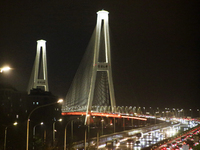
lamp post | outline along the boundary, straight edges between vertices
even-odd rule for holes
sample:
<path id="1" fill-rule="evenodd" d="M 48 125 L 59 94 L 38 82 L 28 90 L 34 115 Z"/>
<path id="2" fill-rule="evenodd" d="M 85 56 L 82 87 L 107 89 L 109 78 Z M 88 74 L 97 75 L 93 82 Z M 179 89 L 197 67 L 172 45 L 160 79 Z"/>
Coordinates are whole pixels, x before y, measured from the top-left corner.
<path id="1" fill-rule="evenodd" d="M 176 116 L 177 112 L 176 114 L 176 109 L 174 108 L 172 109 L 174 117 L 176 118 L 177 114 Z"/>
<path id="2" fill-rule="evenodd" d="M 41 122 L 41 123 L 34 126 L 33 129 L 33 136 L 35 139 L 35 130 L 36 126 L 41 125 L 43 125 L 43 122 Z"/>
<path id="3" fill-rule="evenodd" d="M 70 122 L 75 120 L 80 118 L 76 118 L 76 119 L 69 120 L 65 126 L 64 140 L 64 150 L 66 150 L 66 141 L 67 131 L 67 127 Z"/>
<path id="4" fill-rule="evenodd" d="M 191 119 L 192 117 L 192 109 L 189 109 L 189 110 L 191 113 Z"/>
<path id="5" fill-rule="evenodd" d="M 43 125 L 43 122 L 41 122 L 41 123 L 34 126 L 33 129 L 33 138 L 35 138 L 35 130 L 36 126 L 41 125 Z M 34 148 L 35 142 L 33 142 L 33 150 L 35 147 Z"/>
<path id="6" fill-rule="evenodd" d="M 66 150 L 66 140 L 67 132 L 67 128 L 68 124 L 72 121 L 67 122 L 67 123 L 65 127 L 64 142 L 64 150 Z"/>
<path id="7" fill-rule="evenodd" d="M 200 116 L 200 112 L 198 108 L 197 111 L 199 114 L 199 118 Z"/>
<path id="8" fill-rule="evenodd" d="M 52 105 L 59 103 L 62 103 L 63 101 L 63 99 L 60 99 L 56 102 L 52 103 L 39 106 L 33 109 L 29 114 L 27 120 L 27 135 L 26 146 L 26 150 L 28 150 L 29 142 L 29 123 L 31 114 L 36 110 L 40 108 Z"/>
<path id="9" fill-rule="evenodd" d="M 8 126 L 5 127 L 5 131 L 4 144 L 4 150 L 6 150 L 6 146 L 7 134 L 7 130 Z M 17 122 L 14 122 L 12 125 L 16 126 L 17 124 Z M 11 126 L 10 124 L 9 126 Z"/>
<path id="10" fill-rule="evenodd" d="M 55 127 L 55 123 L 58 121 L 54 121 L 56 122 L 53 122 L 53 148 L 55 145 L 55 131 L 56 133 Z M 57 120 L 60 122 L 63 120 L 61 119 Z"/>
<path id="11" fill-rule="evenodd" d="M 183 119 L 184 117 L 184 110 L 182 109 L 180 111 L 181 113 L 180 115 Z"/>
<path id="12" fill-rule="evenodd" d="M 151 113 L 152 109 L 151 106 L 150 108 L 149 106 L 149 114 L 152 115 L 152 111 Z"/>
<path id="13" fill-rule="evenodd" d="M 146 112 L 145 107 L 143 107 L 144 113 L 145 117 L 146 116 Z"/>
<path id="14" fill-rule="evenodd" d="M 101 120 L 102 124 L 102 136 L 103 134 L 103 124 L 104 120 L 103 119 Z"/>

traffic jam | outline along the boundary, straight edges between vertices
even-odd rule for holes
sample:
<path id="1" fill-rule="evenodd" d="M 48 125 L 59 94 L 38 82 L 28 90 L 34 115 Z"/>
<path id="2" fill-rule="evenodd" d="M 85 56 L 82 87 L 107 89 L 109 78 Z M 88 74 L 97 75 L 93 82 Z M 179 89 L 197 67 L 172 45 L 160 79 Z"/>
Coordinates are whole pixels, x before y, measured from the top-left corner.
<path id="1" fill-rule="evenodd" d="M 198 145 L 199 145 L 200 129 L 200 127 L 198 127 L 194 129 L 189 131 L 178 137 L 172 140 L 171 140 L 160 146 L 158 147 L 160 148 L 153 148 L 151 149 L 160 150 L 193 150 L 194 147 Z"/>

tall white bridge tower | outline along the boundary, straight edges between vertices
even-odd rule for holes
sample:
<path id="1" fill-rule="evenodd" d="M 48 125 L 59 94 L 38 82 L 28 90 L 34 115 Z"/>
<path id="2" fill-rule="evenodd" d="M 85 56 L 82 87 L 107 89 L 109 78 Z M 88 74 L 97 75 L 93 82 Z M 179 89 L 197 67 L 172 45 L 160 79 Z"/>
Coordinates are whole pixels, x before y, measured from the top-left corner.
<path id="1" fill-rule="evenodd" d="M 116 106 L 114 90 L 113 84 L 111 58 L 110 45 L 109 26 L 108 17 L 109 11 L 102 10 L 97 12 L 97 21 L 96 26 L 89 44 L 84 56 L 74 78 L 71 86 L 67 93 L 63 107 L 62 112 L 86 112 L 86 116 L 93 110 L 93 106 L 109 106 L 112 112 Z M 87 116 L 85 120 L 87 121 Z"/>
<path id="2" fill-rule="evenodd" d="M 44 91 L 49 91 L 48 83 L 47 72 L 47 66 L 46 49 L 46 41 L 44 40 L 38 40 L 37 43 L 37 48 L 35 60 L 31 76 L 29 83 L 28 90 L 29 95 L 32 89 L 39 88 L 39 87 L 44 89 Z"/>
<path id="3" fill-rule="evenodd" d="M 108 82 L 108 88 L 110 97 L 111 107 L 112 109 L 116 106 L 115 99 L 113 83 L 111 67 L 111 62 L 110 45 L 109 26 L 108 20 L 108 16 L 109 12 L 104 10 L 100 11 L 98 11 L 97 14 L 96 32 L 95 39 L 94 51 L 93 68 L 91 82 L 89 95 L 87 107 L 87 111 L 86 116 L 91 110 L 92 102 L 94 98 L 94 90 L 96 82 L 98 72 L 104 72 L 107 74 Z M 100 53 L 104 53 L 104 57 L 101 58 Z M 101 50 L 100 47 L 101 46 L 105 45 L 102 48 Z"/>

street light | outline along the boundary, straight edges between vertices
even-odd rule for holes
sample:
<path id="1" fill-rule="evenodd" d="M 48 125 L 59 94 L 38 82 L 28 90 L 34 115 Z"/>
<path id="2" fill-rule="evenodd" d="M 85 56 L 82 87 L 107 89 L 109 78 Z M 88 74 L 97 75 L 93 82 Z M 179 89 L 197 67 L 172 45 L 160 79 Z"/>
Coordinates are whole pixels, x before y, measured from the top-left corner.
<path id="1" fill-rule="evenodd" d="M 192 109 L 189 109 L 190 112 L 191 110 L 191 119 L 192 117 Z"/>
<path id="2" fill-rule="evenodd" d="M 70 121 L 66 124 L 65 128 L 64 141 L 64 150 L 66 150 L 66 139 L 67 129 L 67 125 L 72 121 Z"/>
<path id="3" fill-rule="evenodd" d="M 146 112 L 145 107 L 143 107 L 144 113 L 145 117 L 146 116 Z"/>
<path id="4" fill-rule="evenodd" d="M 65 126 L 64 140 L 64 150 L 66 150 L 66 142 L 67 138 L 66 140 L 67 132 L 67 127 L 70 122 L 75 120 L 80 118 L 76 118 L 76 119 L 69 120 Z"/>
<path id="5" fill-rule="evenodd" d="M 62 103 L 63 101 L 64 100 L 60 99 L 56 102 L 52 103 L 39 106 L 33 109 L 29 114 L 27 120 L 27 135 L 26 146 L 26 150 L 28 150 L 29 142 L 29 123 L 31 114 L 36 110 L 40 108 L 52 105 L 59 103 Z"/>
<path id="6" fill-rule="evenodd" d="M 60 99 L 56 102 L 59 103 L 63 103 L 63 99 Z"/>
<path id="7" fill-rule="evenodd" d="M 103 134 L 103 124 L 104 120 L 103 119 L 101 120 L 102 124 L 102 136 Z"/>
<path id="8" fill-rule="evenodd" d="M 0 73 L 3 73 L 1 72 L 7 71 L 11 69 L 10 67 L 2 67 L 4 68 L 0 68 Z"/>
<path id="9" fill-rule="evenodd" d="M 55 131 L 55 126 L 56 120 L 54 123 L 53 121 L 53 147 L 55 144 L 55 135 L 56 129 Z M 57 121 L 62 122 L 62 119 L 61 118 L 58 120 Z"/>
<path id="10" fill-rule="evenodd" d="M 4 150 L 6 150 L 6 144 L 7 134 L 7 130 L 8 126 L 5 127 L 5 131 L 4 144 Z M 17 124 L 17 122 L 14 122 L 12 125 L 16 126 Z M 11 126 L 10 124 L 9 126 Z"/>
<path id="11" fill-rule="evenodd" d="M 35 138 L 35 130 L 36 126 L 41 125 L 43 125 L 43 122 L 41 122 L 41 123 L 34 126 L 33 129 L 33 138 Z M 34 145 L 35 145 L 35 141 L 33 144 L 33 150 L 35 148 Z"/>
<path id="12" fill-rule="evenodd" d="M 43 125 L 43 122 L 41 122 L 41 123 L 34 126 L 33 129 L 33 136 L 35 139 L 35 130 L 36 126 L 41 125 Z"/>

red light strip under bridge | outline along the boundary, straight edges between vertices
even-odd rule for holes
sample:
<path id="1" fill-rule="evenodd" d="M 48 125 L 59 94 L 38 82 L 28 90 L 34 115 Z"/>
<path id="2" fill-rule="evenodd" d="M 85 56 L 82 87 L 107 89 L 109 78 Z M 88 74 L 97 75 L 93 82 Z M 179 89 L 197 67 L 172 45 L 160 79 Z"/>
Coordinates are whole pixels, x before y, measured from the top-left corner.
<path id="1" fill-rule="evenodd" d="M 107 117 L 120 118 L 125 118 L 134 119 L 146 121 L 148 119 L 144 118 L 136 117 L 128 116 L 124 116 L 117 114 L 104 113 L 92 112 L 88 115 L 95 116 Z M 86 112 L 63 112 L 62 115 L 86 115 Z"/>

